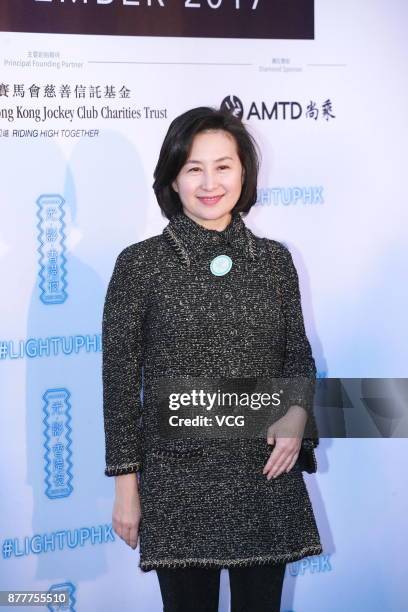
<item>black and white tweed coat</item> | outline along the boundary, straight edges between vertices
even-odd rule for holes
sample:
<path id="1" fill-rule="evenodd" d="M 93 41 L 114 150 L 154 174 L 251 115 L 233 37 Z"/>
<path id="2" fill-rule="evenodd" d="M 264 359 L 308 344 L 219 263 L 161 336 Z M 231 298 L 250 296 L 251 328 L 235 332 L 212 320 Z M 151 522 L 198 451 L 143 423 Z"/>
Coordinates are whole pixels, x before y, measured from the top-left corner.
<path id="1" fill-rule="evenodd" d="M 240 214 L 234 213 L 228 227 L 220 232 L 204 228 L 182 212 L 171 218 L 161 234 L 126 247 L 118 256 L 106 293 L 102 325 L 103 367 L 103 405 L 106 451 L 105 475 L 110 476 L 138 472 L 142 512 L 140 528 L 140 569 L 146 572 L 160 567 L 200 566 L 221 568 L 293 561 L 322 552 L 320 538 L 299 460 L 289 472 L 268 481 L 262 470 L 272 449 L 265 440 L 207 440 L 190 444 L 164 440 L 158 434 L 157 380 L 163 377 L 201 376 L 219 378 L 316 376 L 316 368 L 304 327 L 297 274 L 289 250 L 280 242 L 255 236 L 246 226 Z M 231 270 L 223 276 L 216 276 L 209 270 L 210 261 L 218 254 L 228 254 L 233 262 Z M 309 453 L 315 471 L 316 461 L 313 449 L 318 443 L 317 436 L 303 440 L 302 453 Z"/>

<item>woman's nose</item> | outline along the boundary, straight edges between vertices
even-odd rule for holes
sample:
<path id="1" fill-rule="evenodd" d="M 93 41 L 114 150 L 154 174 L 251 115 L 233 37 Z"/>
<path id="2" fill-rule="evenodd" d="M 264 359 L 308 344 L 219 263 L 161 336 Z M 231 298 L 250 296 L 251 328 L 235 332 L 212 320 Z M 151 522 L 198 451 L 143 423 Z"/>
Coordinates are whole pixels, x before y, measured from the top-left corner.
<path id="1" fill-rule="evenodd" d="M 205 189 L 209 191 L 214 189 L 217 183 L 217 179 L 215 174 L 213 172 L 209 171 L 207 172 L 203 172 L 202 175 L 202 185 L 203 189 Z"/>

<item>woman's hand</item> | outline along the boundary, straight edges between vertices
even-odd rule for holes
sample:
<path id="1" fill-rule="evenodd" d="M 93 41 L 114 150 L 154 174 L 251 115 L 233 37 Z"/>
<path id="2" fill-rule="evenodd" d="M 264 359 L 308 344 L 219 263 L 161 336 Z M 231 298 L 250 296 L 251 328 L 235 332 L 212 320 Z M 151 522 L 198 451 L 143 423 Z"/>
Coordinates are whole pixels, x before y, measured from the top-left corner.
<path id="1" fill-rule="evenodd" d="M 268 428 L 267 437 L 267 442 L 275 445 L 268 460 L 263 469 L 263 474 L 267 474 L 267 479 L 275 478 L 284 472 L 289 472 L 295 464 L 298 457 L 302 442 L 303 434 L 308 417 L 306 410 L 300 406 L 291 406 L 285 415 Z"/>
<path id="2" fill-rule="evenodd" d="M 114 532 L 122 539 L 134 550 L 137 546 L 139 535 L 139 527 L 141 519 L 141 507 L 138 486 L 137 476 L 134 472 L 129 474 L 121 475 L 115 477 L 115 498 L 112 516 L 112 524 Z"/>

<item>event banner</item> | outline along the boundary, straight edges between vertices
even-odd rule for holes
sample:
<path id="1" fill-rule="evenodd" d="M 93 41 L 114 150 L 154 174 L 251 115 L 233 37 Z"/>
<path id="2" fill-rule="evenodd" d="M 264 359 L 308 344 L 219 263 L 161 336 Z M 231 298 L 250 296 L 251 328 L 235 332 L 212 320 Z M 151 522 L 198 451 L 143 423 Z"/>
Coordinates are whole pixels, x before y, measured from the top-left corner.
<path id="1" fill-rule="evenodd" d="M 321 440 L 315 450 L 318 472 L 304 475 L 322 538 L 323 553 L 287 564 L 281 612 L 385 612 L 406 609 L 405 539 L 407 488 L 400 469 L 406 455 L 407 405 L 408 290 L 406 282 L 407 208 L 403 194 L 407 139 L 406 33 L 407 3 L 402 0 L 381 3 L 364 0 L 0 0 L 0 151 L 2 182 L 0 237 L 0 482 L 0 590 L 42 590 L 54 596 L 48 608 L 84 611 L 158 612 L 162 606 L 156 575 L 138 570 L 139 549 L 131 550 L 112 528 L 115 479 L 105 477 L 101 324 L 105 296 L 117 256 L 124 248 L 161 233 L 168 221 L 161 213 L 151 185 L 160 149 L 171 121 L 189 109 L 204 105 L 223 109 L 240 118 L 259 146 L 261 159 L 256 202 L 243 221 L 255 235 L 279 241 L 289 249 L 297 270 L 305 327 L 318 371 L 314 406 Z M 220 612 L 230 612 L 227 570 L 221 575 Z M 230 343 L 230 361 L 240 362 L 229 327 L 217 341 Z M 263 411 L 252 403 L 255 433 L 264 428 Z M 264 334 L 250 308 L 247 323 L 253 334 Z M 198 417 L 217 417 L 219 409 L 199 409 Z M 251 392 L 262 393 L 257 381 L 243 380 Z M 229 408 L 229 418 L 241 419 L 242 406 Z M 174 419 L 183 419 L 182 408 L 170 407 Z M 277 303 L 271 299 L 264 307 L 273 313 Z M 194 404 L 189 416 L 197 418 Z"/>
<path id="2" fill-rule="evenodd" d="M 102 34 L 141 36 L 199 37 L 218 38 L 314 39 L 314 0 L 95 0 L 13 0 L 13 2 L 3 2 L 0 8 L 1 30 L 22 32 Z"/>

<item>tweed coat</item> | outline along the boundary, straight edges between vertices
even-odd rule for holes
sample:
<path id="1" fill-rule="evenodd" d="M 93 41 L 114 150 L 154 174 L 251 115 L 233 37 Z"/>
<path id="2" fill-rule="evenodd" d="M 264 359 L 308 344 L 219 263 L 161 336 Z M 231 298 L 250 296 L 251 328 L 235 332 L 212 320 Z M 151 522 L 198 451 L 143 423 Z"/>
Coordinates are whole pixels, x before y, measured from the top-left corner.
<path id="1" fill-rule="evenodd" d="M 102 360 L 103 406 L 106 457 L 105 476 L 138 472 L 142 517 L 140 525 L 140 570 L 148 571 L 162 567 L 230 567 L 289 562 L 323 552 L 318 529 L 299 460 L 290 471 L 268 481 L 262 470 L 272 450 L 266 439 L 202 440 L 165 440 L 158 433 L 158 381 L 162 378 L 199 376 L 232 379 L 242 377 L 316 377 L 316 367 L 304 327 L 297 273 L 289 250 L 280 242 L 256 236 L 245 224 L 240 214 L 234 212 L 228 226 L 222 232 L 202 227 L 182 212 L 173 216 L 161 234 L 126 247 L 118 255 L 106 293 L 102 324 Z M 221 254 L 230 256 L 233 263 L 228 274 L 215 276 L 210 269 L 210 260 Z M 313 449 L 319 442 L 317 433 L 302 441 L 302 452 L 312 457 L 312 472 L 317 468 Z M 313 411 L 309 402 L 304 401 L 310 419 L 314 421 Z M 302 397 L 294 398 L 293 403 L 302 403 Z"/>

